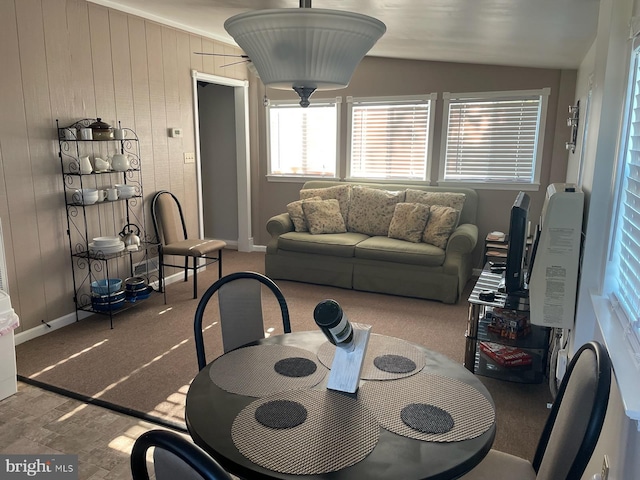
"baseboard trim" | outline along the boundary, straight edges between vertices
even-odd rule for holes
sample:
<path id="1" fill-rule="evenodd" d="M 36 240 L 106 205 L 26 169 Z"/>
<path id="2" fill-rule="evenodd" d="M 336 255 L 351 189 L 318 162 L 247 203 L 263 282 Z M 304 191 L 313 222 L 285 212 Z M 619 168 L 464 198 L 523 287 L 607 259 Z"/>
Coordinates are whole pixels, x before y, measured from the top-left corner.
<path id="1" fill-rule="evenodd" d="M 91 312 L 77 311 L 77 316 L 75 311 L 51 321 L 32 328 L 28 330 L 15 334 L 15 344 L 18 345 L 25 342 L 46 334 L 50 333 L 56 330 L 64 327 L 90 316 Z"/>

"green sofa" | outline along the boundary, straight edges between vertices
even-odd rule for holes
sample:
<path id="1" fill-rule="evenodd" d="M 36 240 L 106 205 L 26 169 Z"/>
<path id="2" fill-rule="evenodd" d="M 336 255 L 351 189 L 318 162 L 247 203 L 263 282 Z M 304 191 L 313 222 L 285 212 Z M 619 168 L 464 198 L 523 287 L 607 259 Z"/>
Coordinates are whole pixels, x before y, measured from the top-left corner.
<path id="1" fill-rule="evenodd" d="M 270 218 L 266 225 L 271 238 L 267 246 L 265 261 L 265 274 L 273 279 L 290 280 L 366 291 L 436 300 L 446 303 L 456 303 L 472 272 L 472 254 L 477 242 L 478 230 L 476 224 L 478 195 L 474 189 L 394 184 L 380 184 L 331 181 L 311 181 L 304 184 L 301 194 L 302 199 L 306 189 L 321 189 L 349 185 L 349 192 L 363 191 L 353 189 L 357 186 L 377 189 L 402 195 L 401 203 L 407 190 L 441 193 L 446 192 L 464 193 L 464 203 L 459 213 L 457 225 L 443 248 L 421 241 L 408 241 L 383 235 L 367 235 L 349 228 L 345 233 L 313 234 L 307 231 L 295 231 L 293 221 L 288 212 Z M 341 198 L 340 207 L 347 225 L 349 212 L 344 212 L 348 202 L 354 202 L 354 193 L 345 204 Z"/>

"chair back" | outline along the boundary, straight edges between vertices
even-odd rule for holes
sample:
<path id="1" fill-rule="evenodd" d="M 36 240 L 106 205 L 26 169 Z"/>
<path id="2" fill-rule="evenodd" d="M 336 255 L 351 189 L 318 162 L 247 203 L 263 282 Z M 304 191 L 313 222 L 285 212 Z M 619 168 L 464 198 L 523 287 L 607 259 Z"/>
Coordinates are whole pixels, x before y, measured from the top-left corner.
<path id="1" fill-rule="evenodd" d="M 211 457 L 198 446 L 175 433 L 164 430 L 151 430 L 143 434 L 135 441 L 132 451 L 130 461 L 133 480 L 150 480 L 146 456 L 148 449 L 154 446 L 153 463 L 156 480 L 231 480 L 231 476 Z"/>
<path id="2" fill-rule="evenodd" d="M 203 295 L 197 307 L 194 322 L 194 331 L 198 364 L 200 371 L 206 364 L 206 358 L 202 328 L 204 312 L 209 300 L 218 291 L 223 348 L 225 353 L 248 343 L 264 338 L 264 330 L 262 306 L 262 285 L 267 286 L 275 296 L 278 302 L 281 313 L 284 333 L 291 333 L 289 313 L 285 298 L 278 286 L 269 278 L 257 272 L 235 272 L 220 279 L 210 286 Z"/>
<path id="3" fill-rule="evenodd" d="M 573 357 L 563 379 L 538 445 L 533 464 L 537 480 L 579 480 L 584 472 L 594 450 L 603 425 L 608 404 L 611 380 L 611 365 L 609 357 L 603 346 L 595 341 L 582 346 Z"/>
<path id="4" fill-rule="evenodd" d="M 156 193 L 153 197 L 151 207 L 152 219 L 155 231 L 158 241 L 165 245 L 169 245 L 187 239 L 187 231 L 182 208 L 177 198 L 173 193 L 164 190 Z"/>

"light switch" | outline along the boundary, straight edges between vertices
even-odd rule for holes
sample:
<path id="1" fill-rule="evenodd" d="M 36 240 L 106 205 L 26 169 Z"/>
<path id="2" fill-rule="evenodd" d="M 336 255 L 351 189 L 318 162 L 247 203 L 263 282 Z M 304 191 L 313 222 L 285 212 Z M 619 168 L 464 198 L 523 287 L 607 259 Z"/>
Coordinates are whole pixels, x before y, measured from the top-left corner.
<path id="1" fill-rule="evenodd" d="M 184 163 L 186 164 L 190 164 L 195 163 L 195 154 L 192 152 L 188 152 L 190 153 L 185 152 L 184 155 Z"/>
<path id="2" fill-rule="evenodd" d="M 182 132 L 183 132 L 181 128 L 170 128 L 169 131 L 169 136 L 172 138 L 181 138 L 182 136 Z"/>

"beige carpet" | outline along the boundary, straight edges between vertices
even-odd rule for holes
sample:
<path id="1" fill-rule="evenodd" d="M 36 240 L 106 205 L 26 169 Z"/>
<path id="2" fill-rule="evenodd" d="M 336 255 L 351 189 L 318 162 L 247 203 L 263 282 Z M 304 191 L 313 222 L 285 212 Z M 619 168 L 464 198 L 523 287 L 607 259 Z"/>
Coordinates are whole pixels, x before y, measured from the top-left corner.
<path id="1" fill-rule="evenodd" d="M 154 294 L 150 299 L 130 310 L 114 317 L 114 328 L 110 330 L 108 316 L 94 316 L 17 346 L 16 350 L 18 375 L 184 425 L 184 402 L 189 383 L 198 371 L 193 336 L 193 317 L 198 301 L 192 298 L 192 285 L 190 281 L 168 285 L 166 306 L 162 294 Z M 462 363 L 468 307 L 466 300 L 472 286 L 471 281 L 457 305 L 291 282 L 278 281 L 289 306 L 293 332 L 316 329 L 312 316 L 313 308 L 321 299 L 332 298 L 339 301 L 351 321 L 372 324 L 374 333 L 389 335 L 420 344 Z M 551 399 L 548 386 L 511 383 L 480 377 L 491 393 L 497 408 L 497 436 L 493 448 L 531 459 L 547 413 L 546 405 Z M 224 253 L 224 274 L 244 270 L 264 272 L 264 253 L 240 253 L 230 250 Z M 283 331 L 277 303 L 270 295 L 265 295 L 265 330 L 278 334 Z M 205 337 L 207 354 L 209 361 L 222 353 L 219 328 L 217 324 L 207 330 Z M 217 277 L 217 268 L 212 268 L 198 276 L 200 295 Z M 205 325 L 218 319 L 217 305 L 210 303 Z"/>

